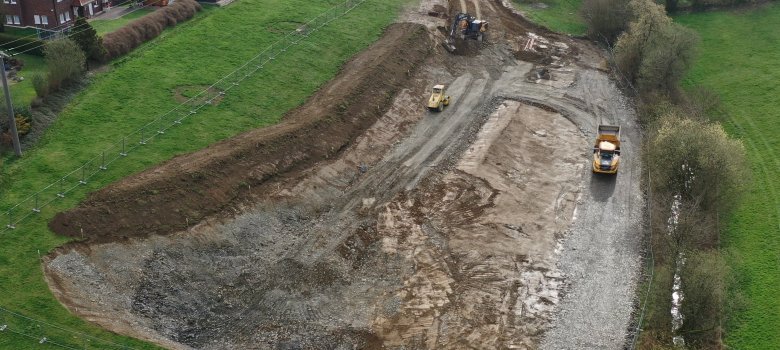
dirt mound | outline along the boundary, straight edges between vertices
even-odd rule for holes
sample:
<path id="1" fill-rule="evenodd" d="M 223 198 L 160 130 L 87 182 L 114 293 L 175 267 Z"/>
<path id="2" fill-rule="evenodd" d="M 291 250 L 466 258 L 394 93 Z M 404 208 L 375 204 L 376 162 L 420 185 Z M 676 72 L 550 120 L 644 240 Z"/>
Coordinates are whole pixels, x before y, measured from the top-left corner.
<path id="1" fill-rule="evenodd" d="M 426 59 L 433 45 L 425 26 L 404 23 L 389 26 L 382 38 L 342 67 L 340 75 L 323 87 L 302 106 L 288 113 L 282 123 L 269 127 L 250 131 L 197 152 L 177 157 L 157 167 L 128 178 L 90 195 L 79 207 L 57 214 L 49 225 L 54 232 L 73 237 L 85 236 L 89 242 L 103 242 L 137 236 L 167 234 L 185 229 L 207 217 L 220 214 L 252 198 L 252 193 L 262 193 L 262 188 L 269 180 L 282 176 L 289 176 L 318 162 L 335 156 L 390 108 L 395 94 L 406 85 L 413 71 Z"/>

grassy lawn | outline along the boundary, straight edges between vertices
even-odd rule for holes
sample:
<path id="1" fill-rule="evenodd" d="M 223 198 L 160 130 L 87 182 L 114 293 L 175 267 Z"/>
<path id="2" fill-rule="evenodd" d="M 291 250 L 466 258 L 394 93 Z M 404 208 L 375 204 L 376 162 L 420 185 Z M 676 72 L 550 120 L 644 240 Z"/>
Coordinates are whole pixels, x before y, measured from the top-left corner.
<path id="1" fill-rule="evenodd" d="M 45 135 L 36 149 L 27 151 L 22 159 L 0 157 L 0 227 L 4 227 L 7 219 L 4 213 L 12 204 L 61 177 L 112 144 L 176 105 L 174 93 L 177 87 L 210 85 L 283 35 L 279 28 L 288 28 L 290 22 L 300 22 L 312 17 L 343 0 L 242 0 L 176 27 L 156 40 L 115 63 L 112 71 L 96 78 L 90 87 L 78 96 Z M 80 189 L 57 201 L 54 208 L 45 208 L 39 216 L 25 221 L 14 230 L 0 234 L 0 306 L 35 318 L 136 348 L 154 348 L 145 343 L 111 334 L 72 316 L 52 296 L 42 277 L 39 256 L 66 242 L 65 238 L 53 236 L 45 224 L 57 211 L 74 206 L 89 192 L 180 154 L 193 151 L 246 130 L 277 123 L 286 111 L 299 105 L 322 84 L 334 76 L 344 61 L 380 36 L 383 28 L 394 19 L 405 0 L 367 0 L 363 5 L 293 47 L 228 93 L 219 105 L 208 107 L 111 166 Z M 85 346 L 87 341 L 70 333 L 30 321 L 21 326 L 29 335 L 42 336 L 74 348 L 111 348 L 107 346 Z M 45 348 L 38 340 L 0 331 L 0 349 Z M 0 321 L 13 323 L 19 321 L 0 310 Z"/>
<path id="2" fill-rule="evenodd" d="M 130 22 L 154 11 L 157 7 L 144 7 L 146 8 L 141 8 L 115 19 L 99 19 L 91 20 L 90 23 L 95 30 L 97 31 L 98 35 L 101 35 L 112 32 L 116 30 Z M 121 7 L 127 8 L 129 5 Z"/>
<path id="3" fill-rule="evenodd" d="M 553 31 L 575 35 L 583 35 L 586 31 L 586 27 L 578 12 L 581 5 L 581 0 L 513 0 L 518 8 L 522 10 L 527 17 L 534 22 L 542 25 Z"/>
<path id="4" fill-rule="evenodd" d="M 24 61 L 24 65 L 22 69 L 19 73 L 20 76 L 25 78 L 22 82 L 17 82 L 9 81 L 12 98 L 15 106 L 29 106 L 30 102 L 37 96 L 32 85 L 32 76 L 37 73 L 42 74 L 46 74 L 47 70 L 43 57 L 24 54 L 15 57 Z"/>
<path id="5" fill-rule="evenodd" d="M 758 9 L 685 15 L 677 17 L 677 21 L 699 32 L 702 38 L 700 57 L 686 81 L 686 85 L 700 85 L 711 88 L 720 95 L 731 116 L 724 125 L 730 133 L 744 141 L 748 150 L 754 176 L 750 189 L 735 215 L 726 222 L 727 227 L 724 237 L 725 247 L 730 254 L 730 264 L 738 280 L 736 286 L 747 300 L 746 308 L 731 315 L 727 330 L 726 344 L 735 349 L 780 349 L 780 252 L 780 138 L 780 106 L 779 101 L 780 62 L 777 58 L 780 46 L 780 4 L 775 3 Z"/>
<path id="6" fill-rule="evenodd" d="M 37 35 L 37 30 L 32 28 L 19 28 L 7 26 L 5 26 L 3 32 L 7 34 L 23 37 L 29 36 L 33 36 Z"/>

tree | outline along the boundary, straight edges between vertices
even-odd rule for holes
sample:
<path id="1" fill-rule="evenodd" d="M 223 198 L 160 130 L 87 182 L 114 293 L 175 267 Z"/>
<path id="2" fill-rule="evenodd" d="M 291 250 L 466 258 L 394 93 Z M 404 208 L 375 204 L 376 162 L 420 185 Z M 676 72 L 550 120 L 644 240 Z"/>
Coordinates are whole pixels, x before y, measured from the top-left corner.
<path id="1" fill-rule="evenodd" d="M 693 31 L 676 24 L 667 16 L 663 6 L 655 3 L 651 0 L 630 0 L 629 7 L 636 18 L 629 24 L 627 31 L 619 36 L 615 49 L 615 65 L 625 78 L 630 82 L 638 84 L 642 93 L 650 93 L 656 91 L 670 93 L 674 91 L 680 79 L 690 66 L 693 60 L 698 37 Z"/>
<path id="2" fill-rule="evenodd" d="M 735 204 L 750 176 L 746 160 L 746 152 L 741 141 L 729 138 L 720 125 L 692 119 L 672 113 L 661 118 L 655 131 L 651 133 L 645 154 L 645 164 L 649 164 L 651 175 L 650 186 L 654 191 L 678 195 L 682 202 L 689 203 L 706 211 L 716 211 L 721 214 L 727 213 Z"/>
<path id="3" fill-rule="evenodd" d="M 5 22 L 5 17 L 6 11 L 4 2 L 0 2 L 0 32 L 4 32 L 5 26 L 4 28 Z"/>
<path id="4" fill-rule="evenodd" d="M 86 19 L 85 17 L 77 17 L 74 27 L 79 29 L 71 35 L 71 39 L 77 44 L 90 60 L 100 62 L 106 60 L 106 50 L 103 45 L 102 38 L 98 36 L 96 31 Z"/>
<path id="5" fill-rule="evenodd" d="M 585 20 L 588 30 L 588 35 L 591 39 L 601 41 L 611 45 L 623 31 L 627 28 L 631 15 L 629 8 L 625 0 L 585 0 L 580 9 L 580 16 Z"/>
<path id="6" fill-rule="evenodd" d="M 615 49 L 615 64 L 625 78 L 636 84 L 642 62 L 642 60 L 650 48 L 648 44 L 652 41 L 651 39 L 664 27 L 671 24 L 671 20 L 666 14 L 662 6 L 655 3 L 649 0 L 631 0 L 628 5 L 630 10 L 635 16 L 628 26 L 628 30 L 619 36 Z"/>
<path id="7" fill-rule="evenodd" d="M 48 67 L 48 78 L 50 91 L 55 91 L 61 87 L 79 79 L 85 71 L 86 56 L 76 43 L 69 39 L 60 39 L 46 43 L 44 49 L 45 61 Z"/>
<path id="8" fill-rule="evenodd" d="M 639 70 L 638 79 L 639 86 L 646 90 L 673 91 L 683 76 L 693 64 L 699 39 L 697 34 L 692 30 L 673 23 L 663 27 L 650 39 L 649 46 L 645 53 Z"/>

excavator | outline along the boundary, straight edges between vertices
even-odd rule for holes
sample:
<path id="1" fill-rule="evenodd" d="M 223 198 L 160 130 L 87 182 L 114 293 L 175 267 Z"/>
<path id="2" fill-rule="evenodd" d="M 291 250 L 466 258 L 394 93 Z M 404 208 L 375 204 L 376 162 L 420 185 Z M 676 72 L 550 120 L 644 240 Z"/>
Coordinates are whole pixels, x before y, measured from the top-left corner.
<path id="1" fill-rule="evenodd" d="M 488 22 L 479 19 L 466 13 L 458 13 L 455 17 L 451 28 L 450 37 L 454 37 L 458 36 L 462 39 L 474 39 L 480 41 L 484 40 L 484 34 L 488 28 Z"/>
<path id="2" fill-rule="evenodd" d="M 450 97 L 446 95 L 445 90 L 445 86 L 441 84 L 433 86 L 431 95 L 428 102 L 427 106 L 430 111 L 434 111 L 441 112 L 445 106 L 449 105 Z"/>
<path id="3" fill-rule="evenodd" d="M 456 39 L 464 40 L 469 39 L 480 41 L 480 42 L 484 40 L 486 32 L 488 28 L 488 22 L 477 18 L 467 13 L 458 13 L 455 17 L 452 23 L 449 36 L 443 44 L 446 49 L 452 53 L 457 49 L 454 43 Z"/>
<path id="4" fill-rule="evenodd" d="M 592 167 L 594 173 L 609 174 L 617 174 L 620 160 L 620 126 L 600 125 L 598 127 L 597 136 L 593 150 L 593 163 Z"/>

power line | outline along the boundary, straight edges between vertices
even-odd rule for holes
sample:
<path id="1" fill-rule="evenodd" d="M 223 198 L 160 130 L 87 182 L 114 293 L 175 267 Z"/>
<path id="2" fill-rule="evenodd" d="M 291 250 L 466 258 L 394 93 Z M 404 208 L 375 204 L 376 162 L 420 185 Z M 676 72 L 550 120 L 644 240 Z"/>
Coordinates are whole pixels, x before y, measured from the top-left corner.
<path id="1" fill-rule="evenodd" d="M 74 25 L 68 28 L 69 23 L 64 23 L 60 25 L 52 28 L 51 29 L 47 28 L 40 28 L 36 27 L 36 29 L 40 29 L 48 31 L 57 32 L 59 28 L 64 28 L 61 30 L 67 29 L 71 29 L 85 25 Z M 2 45 L 7 45 L 21 40 L 27 38 L 36 37 L 39 35 L 37 34 L 32 34 L 18 38 L 14 40 L 5 43 Z M 148 5 L 144 5 L 124 14 L 123 16 L 127 15 L 134 12 L 152 5 L 161 1 L 162 0 L 156 0 Z M 135 0 L 127 0 L 115 6 L 122 6 Z M 5 50 L 12 50 L 25 45 L 24 44 L 10 49 Z"/>
<path id="2" fill-rule="evenodd" d="M 30 48 L 20 52 L 13 53 L 11 56 L 19 55 L 45 46 L 45 43 L 29 42 L 7 50 L 15 50 L 24 46 L 32 44 L 37 46 Z M 64 37 L 70 37 L 76 34 L 89 30 L 91 27 L 88 22 L 83 25 L 87 27 L 77 31 L 69 31 Z M 124 15 L 126 15 L 144 8 L 151 6 L 155 3 L 162 1 L 160 0 L 155 0 L 155 1 L 147 5 L 138 8 L 128 13 Z M 79 26 L 73 26 L 71 29 Z"/>
<path id="3" fill-rule="evenodd" d="M 88 334 L 68 329 L 63 326 L 32 318 L 10 310 L 0 306 L 0 311 L 4 312 L 18 318 L 35 323 L 42 325 L 45 325 L 64 332 L 79 336 L 79 337 L 91 339 L 96 341 L 116 347 L 127 349 L 132 349 L 132 348 L 106 340 L 92 336 Z"/>

